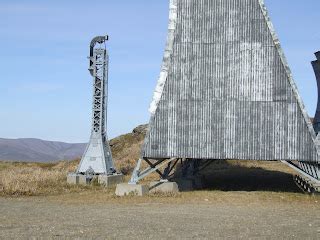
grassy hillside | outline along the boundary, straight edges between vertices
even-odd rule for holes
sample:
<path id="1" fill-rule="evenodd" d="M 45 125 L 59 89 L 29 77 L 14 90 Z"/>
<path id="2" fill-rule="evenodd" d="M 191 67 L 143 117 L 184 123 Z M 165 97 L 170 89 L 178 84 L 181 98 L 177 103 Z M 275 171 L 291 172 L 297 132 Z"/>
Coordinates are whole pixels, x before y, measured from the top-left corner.
<path id="1" fill-rule="evenodd" d="M 76 192 L 86 190 L 94 190 L 99 189 L 99 186 L 91 186 L 87 187 L 81 186 L 69 186 L 66 181 L 67 172 L 75 172 L 80 160 L 79 158 L 73 161 L 62 161 L 55 163 L 36 163 L 0 162 L 0 195 L 39 195 L 56 194 L 66 192 Z M 146 131 L 147 125 L 141 125 L 134 129 L 133 132 L 118 137 L 110 141 L 111 148 L 116 166 L 120 171 L 127 175 L 133 170 L 136 160 L 139 158 L 140 150 Z"/>
<path id="2" fill-rule="evenodd" d="M 144 140 L 147 129 L 147 125 L 140 125 L 133 130 L 132 133 L 125 134 L 111 140 L 110 143 L 112 153 L 116 166 L 116 168 L 120 170 L 123 174 L 127 174 L 133 170 L 135 166 L 136 161 L 139 159 L 142 145 Z"/>

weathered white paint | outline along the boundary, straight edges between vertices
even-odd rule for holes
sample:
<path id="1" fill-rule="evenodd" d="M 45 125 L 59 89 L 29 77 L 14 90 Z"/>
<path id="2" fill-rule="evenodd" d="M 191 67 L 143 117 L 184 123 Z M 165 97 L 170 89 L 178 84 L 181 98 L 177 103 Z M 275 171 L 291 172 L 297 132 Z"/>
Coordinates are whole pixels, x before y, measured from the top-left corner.
<path id="1" fill-rule="evenodd" d="M 149 108 L 149 112 L 153 115 L 154 115 L 158 106 L 158 104 L 161 98 L 166 81 L 167 80 L 168 70 L 170 66 L 170 60 L 172 52 L 174 39 L 174 35 L 176 26 L 177 16 L 177 0 L 170 0 L 169 17 L 168 33 L 166 46 L 164 54 L 163 61 L 159 78 L 154 92 L 152 101 Z"/>

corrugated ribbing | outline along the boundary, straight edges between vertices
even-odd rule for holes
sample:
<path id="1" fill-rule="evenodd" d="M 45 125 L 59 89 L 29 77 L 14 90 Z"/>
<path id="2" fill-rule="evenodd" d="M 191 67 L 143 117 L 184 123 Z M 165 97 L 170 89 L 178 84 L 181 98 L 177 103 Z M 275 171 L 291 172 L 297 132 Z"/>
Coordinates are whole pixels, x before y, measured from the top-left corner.
<path id="1" fill-rule="evenodd" d="M 301 102 L 275 40 L 274 36 L 270 29 L 259 0 L 177 0 L 177 11 L 174 38 L 167 77 L 161 98 L 150 124 L 150 128 L 143 151 L 143 157 L 154 158 L 168 158 L 172 157 L 204 159 L 292 160 L 309 161 L 318 161 L 313 135 L 309 127 Z"/>

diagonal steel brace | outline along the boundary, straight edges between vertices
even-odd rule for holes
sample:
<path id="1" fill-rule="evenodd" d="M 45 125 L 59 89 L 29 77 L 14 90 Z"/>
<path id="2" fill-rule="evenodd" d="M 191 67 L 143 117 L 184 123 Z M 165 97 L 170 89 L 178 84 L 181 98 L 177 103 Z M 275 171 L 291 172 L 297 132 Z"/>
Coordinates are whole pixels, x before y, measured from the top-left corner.
<path id="1" fill-rule="evenodd" d="M 160 171 L 159 170 L 160 168 L 173 161 L 177 160 L 177 158 L 170 158 L 172 159 L 160 160 L 154 164 L 149 167 L 141 172 L 140 169 L 142 161 L 142 159 L 139 159 L 136 167 L 133 172 L 131 179 L 130 178 L 129 184 L 136 184 L 142 179 L 154 172 Z"/>

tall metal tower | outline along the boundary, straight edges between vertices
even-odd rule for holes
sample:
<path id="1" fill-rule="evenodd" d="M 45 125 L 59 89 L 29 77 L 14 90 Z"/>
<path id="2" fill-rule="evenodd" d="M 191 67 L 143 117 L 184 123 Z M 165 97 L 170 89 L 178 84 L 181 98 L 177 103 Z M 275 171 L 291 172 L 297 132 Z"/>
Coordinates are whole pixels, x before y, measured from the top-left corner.
<path id="1" fill-rule="evenodd" d="M 106 41 L 108 40 L 108 36 L 98 36 L 93 39 L 90 44 L 89 69 L 88 69 L 93 78 L 93 94 L 92 117 L 92 127 L 90 140 L 85 151 L 76 173 L 87 174 L 102 174 L 111 175 L 115 173 L 115 169 L 110 148 L 108 141 L 106 130 L 107 95 L 108 77 L 108 65 L 109 59 L 106 47 Z"/>

